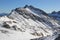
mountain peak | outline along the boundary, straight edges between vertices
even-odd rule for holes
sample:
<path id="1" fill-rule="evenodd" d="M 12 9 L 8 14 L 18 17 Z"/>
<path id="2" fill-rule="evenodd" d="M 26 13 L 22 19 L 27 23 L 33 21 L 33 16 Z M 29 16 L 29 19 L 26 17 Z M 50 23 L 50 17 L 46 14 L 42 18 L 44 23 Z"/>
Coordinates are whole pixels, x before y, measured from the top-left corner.
<path id="1" fill-rule="evenodd" d="M 31 5 L 25 5 L 24 8 L 35 8 Z"/>
<path id="2" fill-rule="evenodd" d="M 55 14 L 60 15 L 60 11 L 56 12 L 57 11 L 53 11 L 52 14 L 53 14 L 57 15 Z"/>
<path id="3" fill-rule="evenodd" d="M 28 15 L 30 18 L 35 19 L 35 17 L 41 17 L 45 18 L 45 16 L 48 16 L 47 13 L 40 9 L 36 8 L 31 5 L 25 5 L 24 7 L 20 7 L 15 9 L 12 11 L 11 11 L 10 15 L 14 15 L 17 16 L 14 14 L 19 14 L 25 17 L 26 15 L 26 19 Z"/>

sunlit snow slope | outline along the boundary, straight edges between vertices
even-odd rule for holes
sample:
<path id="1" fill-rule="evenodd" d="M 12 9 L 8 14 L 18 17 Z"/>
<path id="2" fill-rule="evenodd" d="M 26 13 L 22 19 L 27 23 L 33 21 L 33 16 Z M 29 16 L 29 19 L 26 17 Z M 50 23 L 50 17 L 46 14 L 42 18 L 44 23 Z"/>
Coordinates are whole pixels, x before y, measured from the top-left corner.
<path id="1" fill-rule="evenodd" d="M 59 32 L 60 28 L 59 30 L 60 26 L 59 21 L 60 23 L 60 21 L 56 20 L 52 17 L 50 16 L 42 10 L 39 9 L 32 6 L 25 5 L 27 6 L 23 7 L 17 8 L 13 10 L 12 10 L 10 14 L 7 16 L 0 17 L 0 40 L 38 40 L 36 39 L 41 40 L 41 38 L 44 40 L 54 40 L 58 35 L 56 34 L 60 34 Z M 56 35 L 57 35 L 57 36 L 56 37 Z"/>

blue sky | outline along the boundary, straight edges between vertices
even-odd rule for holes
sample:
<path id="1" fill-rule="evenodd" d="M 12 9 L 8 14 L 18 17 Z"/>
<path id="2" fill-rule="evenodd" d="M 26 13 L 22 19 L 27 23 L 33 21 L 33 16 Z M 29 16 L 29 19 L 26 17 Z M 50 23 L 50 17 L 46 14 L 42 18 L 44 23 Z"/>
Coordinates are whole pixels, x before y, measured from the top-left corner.
<path id="1" fill-rule="evenodd" d="M 27 4 L 28 5 L 32 5 L 43 10 L 48 13 L 54 11 L 59 11 L 60 9 L 60 0 L 0 0 L 0 13 L 4 13 L 2 12 L 8 13 L 13 9 L 18 7 L 22 7 Z"/>

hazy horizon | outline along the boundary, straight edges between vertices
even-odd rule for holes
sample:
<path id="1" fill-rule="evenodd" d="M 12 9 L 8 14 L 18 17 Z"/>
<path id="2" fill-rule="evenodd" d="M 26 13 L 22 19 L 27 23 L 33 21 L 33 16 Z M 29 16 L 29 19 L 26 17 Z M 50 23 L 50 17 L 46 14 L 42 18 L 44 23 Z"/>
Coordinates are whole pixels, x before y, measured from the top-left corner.
<path id="1" fill-rule="evenodd" d="M 60 7 L 59 3 L 60 5 L 60 0 L 7 0 L 3 1 L 5 0 L 0 0 L 0 13 L 10 13 L 12 9 L 14 9 L 18 7 L 22 7 L 26 5 L 32 5 L 37 8 L 41 9 L 46 12 L 49 13 L 51 13 L 53 11 L 60 11 Z"/>

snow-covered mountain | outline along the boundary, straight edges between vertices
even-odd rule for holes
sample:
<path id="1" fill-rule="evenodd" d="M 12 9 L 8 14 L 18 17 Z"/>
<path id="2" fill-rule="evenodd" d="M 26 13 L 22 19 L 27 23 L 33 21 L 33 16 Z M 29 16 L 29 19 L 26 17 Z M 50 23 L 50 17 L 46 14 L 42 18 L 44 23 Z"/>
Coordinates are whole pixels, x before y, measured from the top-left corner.
<path id="1" fill-rule="evenodd" d="M 9 15 L 8 13 L 0 13 L 0 17 L 4 16 Z"/>
<path id="2" fill-rule="evenodd" d="M 49 13 L 50 16 L 58 20 L 60 20 L 60 11 L 56 12 L 57 11 L 53 11 L 50 15 Z"/>
<path id="3" fill-rule="evenodd" d="M 0 40 L 55 40 L 56 38 L 56 36 L 57 38 L 59 33 L 60 35 L 60 21 L 58 20 L 56 20 L 47 14 L 47 13 L 40 9 L 34 7 L 30 5 L 31 6 L 25 5 L 27 6 L 17 8 L 12 10 L 10 14 L 7 16 L 0 17 L 0 37 L 1 35 Z"/>

